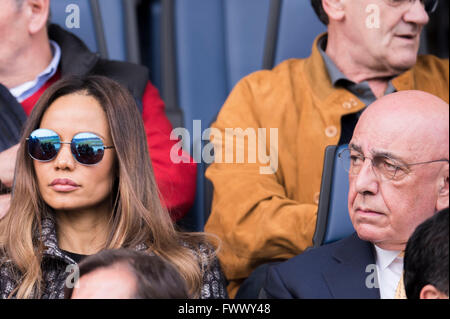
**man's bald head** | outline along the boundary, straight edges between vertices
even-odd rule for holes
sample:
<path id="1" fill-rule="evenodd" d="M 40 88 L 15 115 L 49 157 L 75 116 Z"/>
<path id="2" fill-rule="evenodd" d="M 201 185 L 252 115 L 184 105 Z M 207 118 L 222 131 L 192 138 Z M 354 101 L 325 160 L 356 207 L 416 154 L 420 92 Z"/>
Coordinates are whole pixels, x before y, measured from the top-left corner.
<path id="1" fill-rule="evenodd" d="M 398 142 L 399 143 L 408 144 L 408 149 L 412 152 L 416 152 L 418 157 L 430 155 L 446 158 L 449 158 L 449 104 L 434 95 L 421 91 L 403 91 L 387 95 L 373 103 L 362 115 L 356 127 L 355 131 L 372 129 L 375 131 L 389 133 L 386 137 L 391 139 L 392 143 Z"/>
<path id="2" fill-rule="evenodd" d="M 380 173 L 381 169 L 374 167 L 370 161 L 365 160 L 359 174 L 350 176 L 349 205 L 350 216 L 359 236 L 377 244 L 382 248 L 394 250 L 401 250 L 416 226 L 439 210 L 449 206 L 449 188 L 448 184 L 449 170 L 449 104 L 428 93 L 417 91 L 404 91 L 385 96 L 374 103 L 363 113 L 355 129 L 350 146 L 352 158 L 383 158 L 382 168 L 397 171 L 396 178 L 390 179 Z"/>

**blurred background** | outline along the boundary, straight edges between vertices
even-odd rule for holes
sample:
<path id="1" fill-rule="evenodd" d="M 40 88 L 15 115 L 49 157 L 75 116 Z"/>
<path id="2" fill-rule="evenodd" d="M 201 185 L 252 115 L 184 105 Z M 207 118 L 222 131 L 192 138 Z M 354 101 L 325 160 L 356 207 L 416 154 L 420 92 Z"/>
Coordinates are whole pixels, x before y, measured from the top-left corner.
<path id="1" fill-rule="evenodd" d="M 191 134 L 190 149 L 200 151 L 206 142 L 199 137 L 193 141 L 193 120 L 201 120 L 203 131 L 210 126 L 231 90 L 240 79 L 252 72 L 263 69 L 269 69 L 288 58 L 304 58 L 310 56 L 313 40 L 326 29 L 317 18 L 308 0 L 51 0 L 52 22 L 60 25 L 81 38 L 91 50 L 106 58 L 143 64 L 149 68 L 151 82 L 158 88 L 166 106 L 166 112 L 174 127 L 186 127 Z M 429 24 L 423 32 L 420 54 L 433 54 L 447 59 L 449 55 L 448 37 L 449 29 L 449 0 L 441 0 L 437 11 L 432 14 Z M 193 208 L 180 224 L 189 230 L 201 231 L 209 213 L 212 189 L 204 177 L 205 163 L 198 163 L 196 200 Z M 80 16 L 78 28 L 70 22 L 75 13 L 72 4 L 77 4 Z"/>

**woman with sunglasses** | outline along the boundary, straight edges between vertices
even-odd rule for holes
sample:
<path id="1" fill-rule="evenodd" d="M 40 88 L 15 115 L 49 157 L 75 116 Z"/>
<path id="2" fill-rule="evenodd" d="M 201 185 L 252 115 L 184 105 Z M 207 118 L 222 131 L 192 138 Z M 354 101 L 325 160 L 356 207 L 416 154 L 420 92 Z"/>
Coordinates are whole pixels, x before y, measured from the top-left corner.
<path id="1" fill-rule="evenodd" d="M 134 100 L 128 91 L 109 79 L 102 77 L 77 78 L 73 77 L 58 82 L 46 91 L 34 109 L 25 127 L 17 157 L 15 180 L 10 210 L 0 222 L 0 298 L 64 298 L 64 286 L 72 284 L 77 274 L 72 265 L 81 261 L 84 257 L 106 249 L 128 248 L 158 255 L 173 264 L 186 281 L 192 298 L 227 298 L 222 274 L 213 250 L 202 234 L 184 233 L 176 231 L 168 214 L 161 204 L 148 153 L 145 131 Z"/>

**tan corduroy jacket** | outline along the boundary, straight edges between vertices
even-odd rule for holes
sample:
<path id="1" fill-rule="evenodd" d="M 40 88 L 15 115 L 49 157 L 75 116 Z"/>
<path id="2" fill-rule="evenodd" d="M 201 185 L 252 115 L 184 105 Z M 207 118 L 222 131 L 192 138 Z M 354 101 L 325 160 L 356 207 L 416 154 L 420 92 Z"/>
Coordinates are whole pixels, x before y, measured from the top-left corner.
<path id="1" fill-rule="evenodd" d="M 223 240 L 219 256 L 223 269 L 230 284 L 228 288 L 230 296 L 234 297 L 241 283 L 257 266 L 268 262 L 287 259 L 302 252 L 311 245 L 316 223 L 316 217 L 325 147 L 338 144 L 341 131 L 341 116 L 361 110 L 365 106 L 356 96 L 346 90 L 332 86 L 322 57 L 318 51 L 316 38 L 311 58 L 287 60 L 270 71 L 260 71 L 252 74 L 240 81 L 231 93 L 212 127 L 218 129 L 221 134 L 212 134 L 216 157 L 221 163 L 214 163 L 207 169 L 206 176 L 214 184 L 214 194 L 211 214 L 205 228 L 207 232 L 216 234 Z M 397 90 L 423 90 L 449 101 L 449 62 L 432 56 L 420 56 L 415 67 L 395 78 L 392 83 Z M 260 167 L 265 166 L 256 154 L 248 160 L 248 153 L 256 153 L 251 138 L 245 138 L 245 144 L 234 143 L 238 150 L 245 148 L 244 163 L 225 163 L 226 156 L 239 160 L 232 152 L 233 143 L 226 143 L 226 137 L 233 137 L 231 132 L 225 133 L 227 129 L 242 128 L 241 134 L 234 129 L 234 134 L 240 137 L 251 134 L 247 128 L 252 128 L 258 138 L 258 128 L 266 128 L 266 148 L 261 147 L 268 156 L 270 147 L 274 151 L 272 165 L 276 174 L 261 174 Z M 270 142 L 270 128 L 278 128 L 278 148 Z"/>

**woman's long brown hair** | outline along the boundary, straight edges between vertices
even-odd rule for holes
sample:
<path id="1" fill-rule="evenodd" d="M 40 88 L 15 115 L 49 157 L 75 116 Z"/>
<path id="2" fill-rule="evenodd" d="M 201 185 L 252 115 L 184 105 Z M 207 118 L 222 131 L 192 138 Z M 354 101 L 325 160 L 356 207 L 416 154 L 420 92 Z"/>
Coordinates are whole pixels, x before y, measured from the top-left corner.
<path id="1" fill-rule="evenodd" d="M 202 281 L 202 270 L 199 265 L 199 261 L 192 249 L 205 239 L 204 235 L 176 231 L 167 211 L 161 204 L 159 191 L 156 184 L 148 150 L 145 130 L 135 100 L 127 90 L 108 78 L 97 76 L 84 77 L 72 77 L 61 80 L 48 89 L 42 96 L 33 110 L 25 126 L 17 155 L 14 188 L 10 208 L 4 219 L 0 223 L 0 257 L 10 265 L 10 270 L 17 276 L 17 287 L 10 296 L 14 295 L 18 298 L 38 298 L 42 295 L 43 279 L 41 265 L 43 252 L 45 248 L 39 239 L 42 235 L 41 219 L 54 213 L 44 201 L 38 189 L 33 163 L 26 150 L 26 139 L 33 130 L 37 129 L 46 110 L 57 98 L 71 94 L 84 94 L 94 97 L 100 104 L 104 110 L 108 121 L 117 158 L 117 169 L 114 190 L 109 234 L 105 249 L 132 248 L 142 243 L 146 244 L 150 251 L 164 258 L 175 265 L 188 284 L 192 297 L 199 297 Z M 70 118 L 66 122 L 70 126 Z"/>

